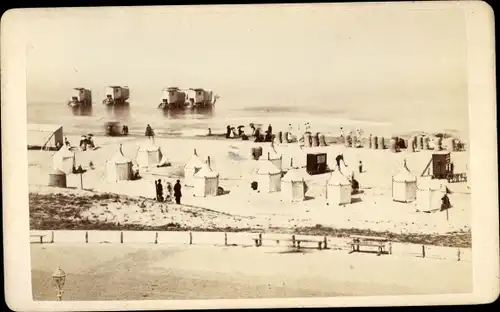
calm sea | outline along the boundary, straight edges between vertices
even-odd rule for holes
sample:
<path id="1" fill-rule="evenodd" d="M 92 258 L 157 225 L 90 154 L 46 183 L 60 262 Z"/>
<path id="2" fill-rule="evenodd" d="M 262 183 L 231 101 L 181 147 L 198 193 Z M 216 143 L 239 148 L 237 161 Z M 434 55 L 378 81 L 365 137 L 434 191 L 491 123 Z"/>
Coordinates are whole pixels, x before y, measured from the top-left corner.
<path id="1" fill-rule="evenodd" d="M 431 119 L 427 118 L 426 127 L 421 129 L 419 120 L 410 114 L 400 117 L 396 117 L 385 114 L 374 115 L 346 110 L 342 111 L 325 106 L 306 106 L 302 107 L 292 106 L 280 106 L 276 107 L 268 106 L 234 107 L 222 101 L 210 112 L 200 112 L 186 111 L 174 113 L 157 109 L 154 105 L 147 106 L 132 102 L 124 109 L 109 109 L 99 103 L 94 103 L 91 114 L 83 115 L 67 107 L 64 103 L 28 102 L 28 123 L 42 123 L 59 124 L 63 126 L 65 133 L 79 134 L 88 132 L 98 134 L 103 133 L 104 129 L 103 124 L 108 121 L 118 121 L 128 126 L 130 133 L 142 134 L 148 123 L 154 128 L 157 135 L 165 134 L 180 135 L 204 135 L 210 127 L 213 133 L 224 133 L 227 125 L 235 126 L 244 125 L 249 130 L 248 124 L 252 123 L 266 127 L 270 123 L 276 131 L 287 131 L 289 123 L 293 125 L 294 129 L 302 130 L 306 122 L 310 123 L 312 132 L 321 132 L 327 134 L 338 134 L 340 126 L 347 130 L 354 130 L 359 127 L 369 133 L 389 135 L 393 132 L 430 131 L 461 131 L 454 124 L 441 126 L 439 118 L 432 124 L 439 126 L 429 129 Z"/>

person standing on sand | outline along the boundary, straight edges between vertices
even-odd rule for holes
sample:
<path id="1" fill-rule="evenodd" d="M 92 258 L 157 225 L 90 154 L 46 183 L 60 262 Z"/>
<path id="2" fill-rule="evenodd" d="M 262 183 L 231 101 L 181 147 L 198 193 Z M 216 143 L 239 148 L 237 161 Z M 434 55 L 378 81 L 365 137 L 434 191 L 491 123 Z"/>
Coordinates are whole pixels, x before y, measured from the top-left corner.
<path id="1" fill-rule="evenodd" d="M 363 171 L 363 165 L 361 159 L 359 162 L 359 173 L 362 173 Z"/>
<path id="2" fill-rule="evenodd" d="M 157 183 L 158 191 L 158 201 L 162 202 L 163 200 L 163 187 L 161 183 L 161 179 L 158 179 L 158 185 Z"/>
<path id="3" fill-rule="evenodd" d="M 172 200 L 172 193 L 173 189 L 171 183 L 169 182 L 168 181 L 166 186 L 167 190 L 167 194 L 166 201 L 170 203 Z"/>
<path id="4" fill-rule="evenodd" d="M 348 166 L 345 163 L 343 156 L 343 154 L 341 154 L 337 156 L 336 159 L 336 164 L 339 171 L 341 171 L 340 166 L 340 162 L 341 160 L 346 168 Z"/>
<path id="5" fill-rule="evenodd" d="M 174 186 L 174 195 L 176 202 L 176 204 L 181 204 L 181 197 L 182 197 L 180 180 L 177 180 L 175 185 Z"/>
<path id="6" fill-rule="evenodd" d="M 158 186 L 158 181 L 156 180 L 154 180 L 155 186 L 156 200 L 159 201 L 159 197 Z"/>

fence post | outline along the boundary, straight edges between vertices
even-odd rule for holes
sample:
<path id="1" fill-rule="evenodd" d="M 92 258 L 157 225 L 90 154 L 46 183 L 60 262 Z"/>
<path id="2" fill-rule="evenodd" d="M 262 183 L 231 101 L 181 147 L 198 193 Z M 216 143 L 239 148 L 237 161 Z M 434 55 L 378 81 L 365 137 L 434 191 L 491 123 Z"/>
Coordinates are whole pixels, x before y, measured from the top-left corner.
<path id="1" fill-rule="evenodd" d="M 259 246 L 262 246 L 262 233 L 259 233 Z"/>
<path id="2" fill-rule="evenodd" d="M 123 232 L 120 232 L 120 243 L 123 243 Z"/>
<path id="3" fill-rule="evenodd" d="M 192 236 L 192 232 L 189 232 L 189 244 L 192 245 L 193 237 Z"/>
<path id="4" fill-rule="evenodd" d="M 324 249 L 327 249 L 328 247 L 327 241 L 327 237 L 325 235 L 324 238 Z"/>
<path id="5" fill-rule="evenodd" d="M 85 234 L 85 242 L 88 243 L 88 231 L 86 231 Z"/>
<path id="6" fill-rule="evenodd" d="M 457 249 L 457 261 L 460 261 L 461 259 L 461 253 L 460 249 Z"/>
<path id="7" fill-rule="evenodd" d="M 422 258 L 425 258 L 425 245 L 422 245 Z"/>
<path id="8" fill-rule="evenodd" d="M 54 243 L 54 231 L 52 231 L 51 234 L 51 243 Z"/>
<path id="9" fill-rule="evenodd" d="M 158 232 L 156 232 L 155 237 L 155 244 L 158 244 Z"/>
<path id="10" fill-rule="evenodd" d="M 224 243 L 226 247 L 228 244 L 228 242 L 227 233 L 224 233 Z"/>

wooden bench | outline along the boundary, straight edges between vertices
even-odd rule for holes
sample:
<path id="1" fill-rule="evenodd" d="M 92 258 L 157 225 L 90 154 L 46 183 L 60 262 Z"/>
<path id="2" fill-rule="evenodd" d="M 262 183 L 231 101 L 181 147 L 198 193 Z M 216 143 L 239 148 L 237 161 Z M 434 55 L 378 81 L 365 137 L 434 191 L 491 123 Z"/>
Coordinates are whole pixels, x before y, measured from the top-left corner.
<path id="1" fill-rule="evenodd" d="M 262 235 L 257 236 L 259 237 L 253 237 L 254 242 L 256 247 L 262 246 L 262 241 L 275 241 L 277 245 L 278 243 L 279 245 L 280 241 L 291 242 L 292 247 L 295 248 L 300 249 L 301 247 L 301 243 L 317 243 L 317 245 L 319 250 L 325 249 L 327 248 L 327 244 L 326 237 L 324 239 L 306 238 L 295 238 L 295 235 L 292 235 L 292 239 L 282 238 L 262 237 Z"/>
<path id="2" fill-rule="evenodd" d="M 35 237 L 39 238 L 40 244 L 43 244 L 43 237 L 47 236 L 43 234 L 30 234 L 30 237 Z"/>
<path id="3" fill-rule="evenodd" d="M 379 257 L 382 253 L 386 253 L 386 244 L 389 243 L 389 254 L 392 254 L 392 248 L 391 244 L 387 238 L 383 237 L 366 236 L 354 235 L 350 235 L 351 241 L 350 243 L 351 249 L 349 253 L 360 252 L 360 246 L 367 247 L 377 247 L 377 254 Z"/>

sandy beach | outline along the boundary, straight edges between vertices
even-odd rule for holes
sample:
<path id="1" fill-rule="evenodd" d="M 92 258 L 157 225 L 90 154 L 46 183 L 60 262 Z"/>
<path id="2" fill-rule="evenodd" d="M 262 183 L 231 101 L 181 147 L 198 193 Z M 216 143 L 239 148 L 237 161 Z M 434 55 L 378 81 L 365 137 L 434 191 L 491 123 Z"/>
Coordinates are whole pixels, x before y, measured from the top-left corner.
<path id="1" fill-rule="evenodd" d="M 270 144 L 234 139 L 155 138 L 154 143 L 160 147 L 172 166 L 157 168 L 145 168 L 140 170 L 141 179 L 133 181 L 109 182 L 105 179 L 105 162 L 117 152 L 120 142 L 125 156 L 135 162 L 138 146 L 149 143 L 147 138 L 142 136 L 120 137 L 95 136 L 94 140 L 99 149 L 87 151 L 75 151 L 76 163 L 86 169 L 91 160 L 96 170 L 88 170 L 83 176 L 83 186 L 84 190 L 80 189 L 80 175 L 68 174 L 68 189 L 47 187 L 48 174 L 52 169 L 52 152 L 32 150 L 28 151 L 29 161 L 30 206 L 32 217 L 31 229 L 96 229 L 95 224 L 109 224 L 108 229 L 135 228 L 163 229 L 170 226 L 179 229 L 218 229 L 249 230 L 317 228 L 357 230 L 391 233 L 395 235 L 441 235 L 441 238 L 452 236 L 458 237 L 455 243 L 445 239 L 447 245 L 467 246 L 470 242 L 470 192 L 465 183 L 449 183 L 440 179 L 451 190 L 450 199 L 453 206 L 449 211 L 447 221 L 445 212 L 425 213 L 419 211 L 416 203 L 400 203 L 392 201 L 391 192 L 392 177 L 400 169 L 405 159 L 413 175 L 419 176 L 431 158 L 432 151 L 392 153 L 388 150 L 374 150 L 366 148 L 347 148 L 340 144 L 332 144 L 326 147 L 320 147 L 300 149 L 297 143 L 275 144 L 275 149 L 282 157 L 283 170 L 288 170 L 292 157 L 294 166 L 305 167 L 305 154 L 309 151 L 326 151 L 330 167 L 334 165 L 336 155 L 343 153 L 349 170 L 357 170 L 358 161 L 363 161 L 364 172 L 354 174 L 360 185 L 361 193 L 353 196 L 353 204 L 331 208 L 326 203 L 321 189 L 329 177 L 329 173 L 313 177 L 305 175 L 308 200 L 298 203 L 287 201 L 280 192 L 254 194 L 246 178 L 249 168 L 251 147 L 262 145 L 264 154 L 270 150 Z M 228 194 L 207 198 L 194 197 L 190 187 L 183 187 L 182 205 L 159 203 L 154 201 L 155 192 L 153 180 L 160 179 L 174 183 L 177 178 L 183 180 L 183 168 L 195 149 L 202 160 L 210 156 L 212 169 L 220 174 L 220 185 Z M 468 161 L 468 152 L 451 152 L 456 172 L 464 172 Z M 80 136 L 68 136 L 69 142 L 78 142 Z M 419 183 L 430 183 L 428 177 L 419 178 Z M 62 215 L 58 209 L 68 208 L 68 213 Z M 50 206 L 54 209 L 52 213 L 43 213 Z M 439 244 L 440 239 L 435 239 L 433 244 Z"/>
<path id="2" fill-rule="evenodd" d="M 286 253 L 284 249 L 270 248 L 217 247 L 194 246 L 172 247 L 145 245 L 51 245 L 31 245 L 33 296 L 35 300 L 54 300 L 55 292 L 50 276 L 56 263 L 61 263 L 68 276 L 63 300 L 124 300 L 159 299 L 188 299 L 298 297 L 431 294 L 471 292 L 471 262 L 465 262 L 399 257 L 375 257 L 371 254 L 349 254 L 341 252 Z"/>

